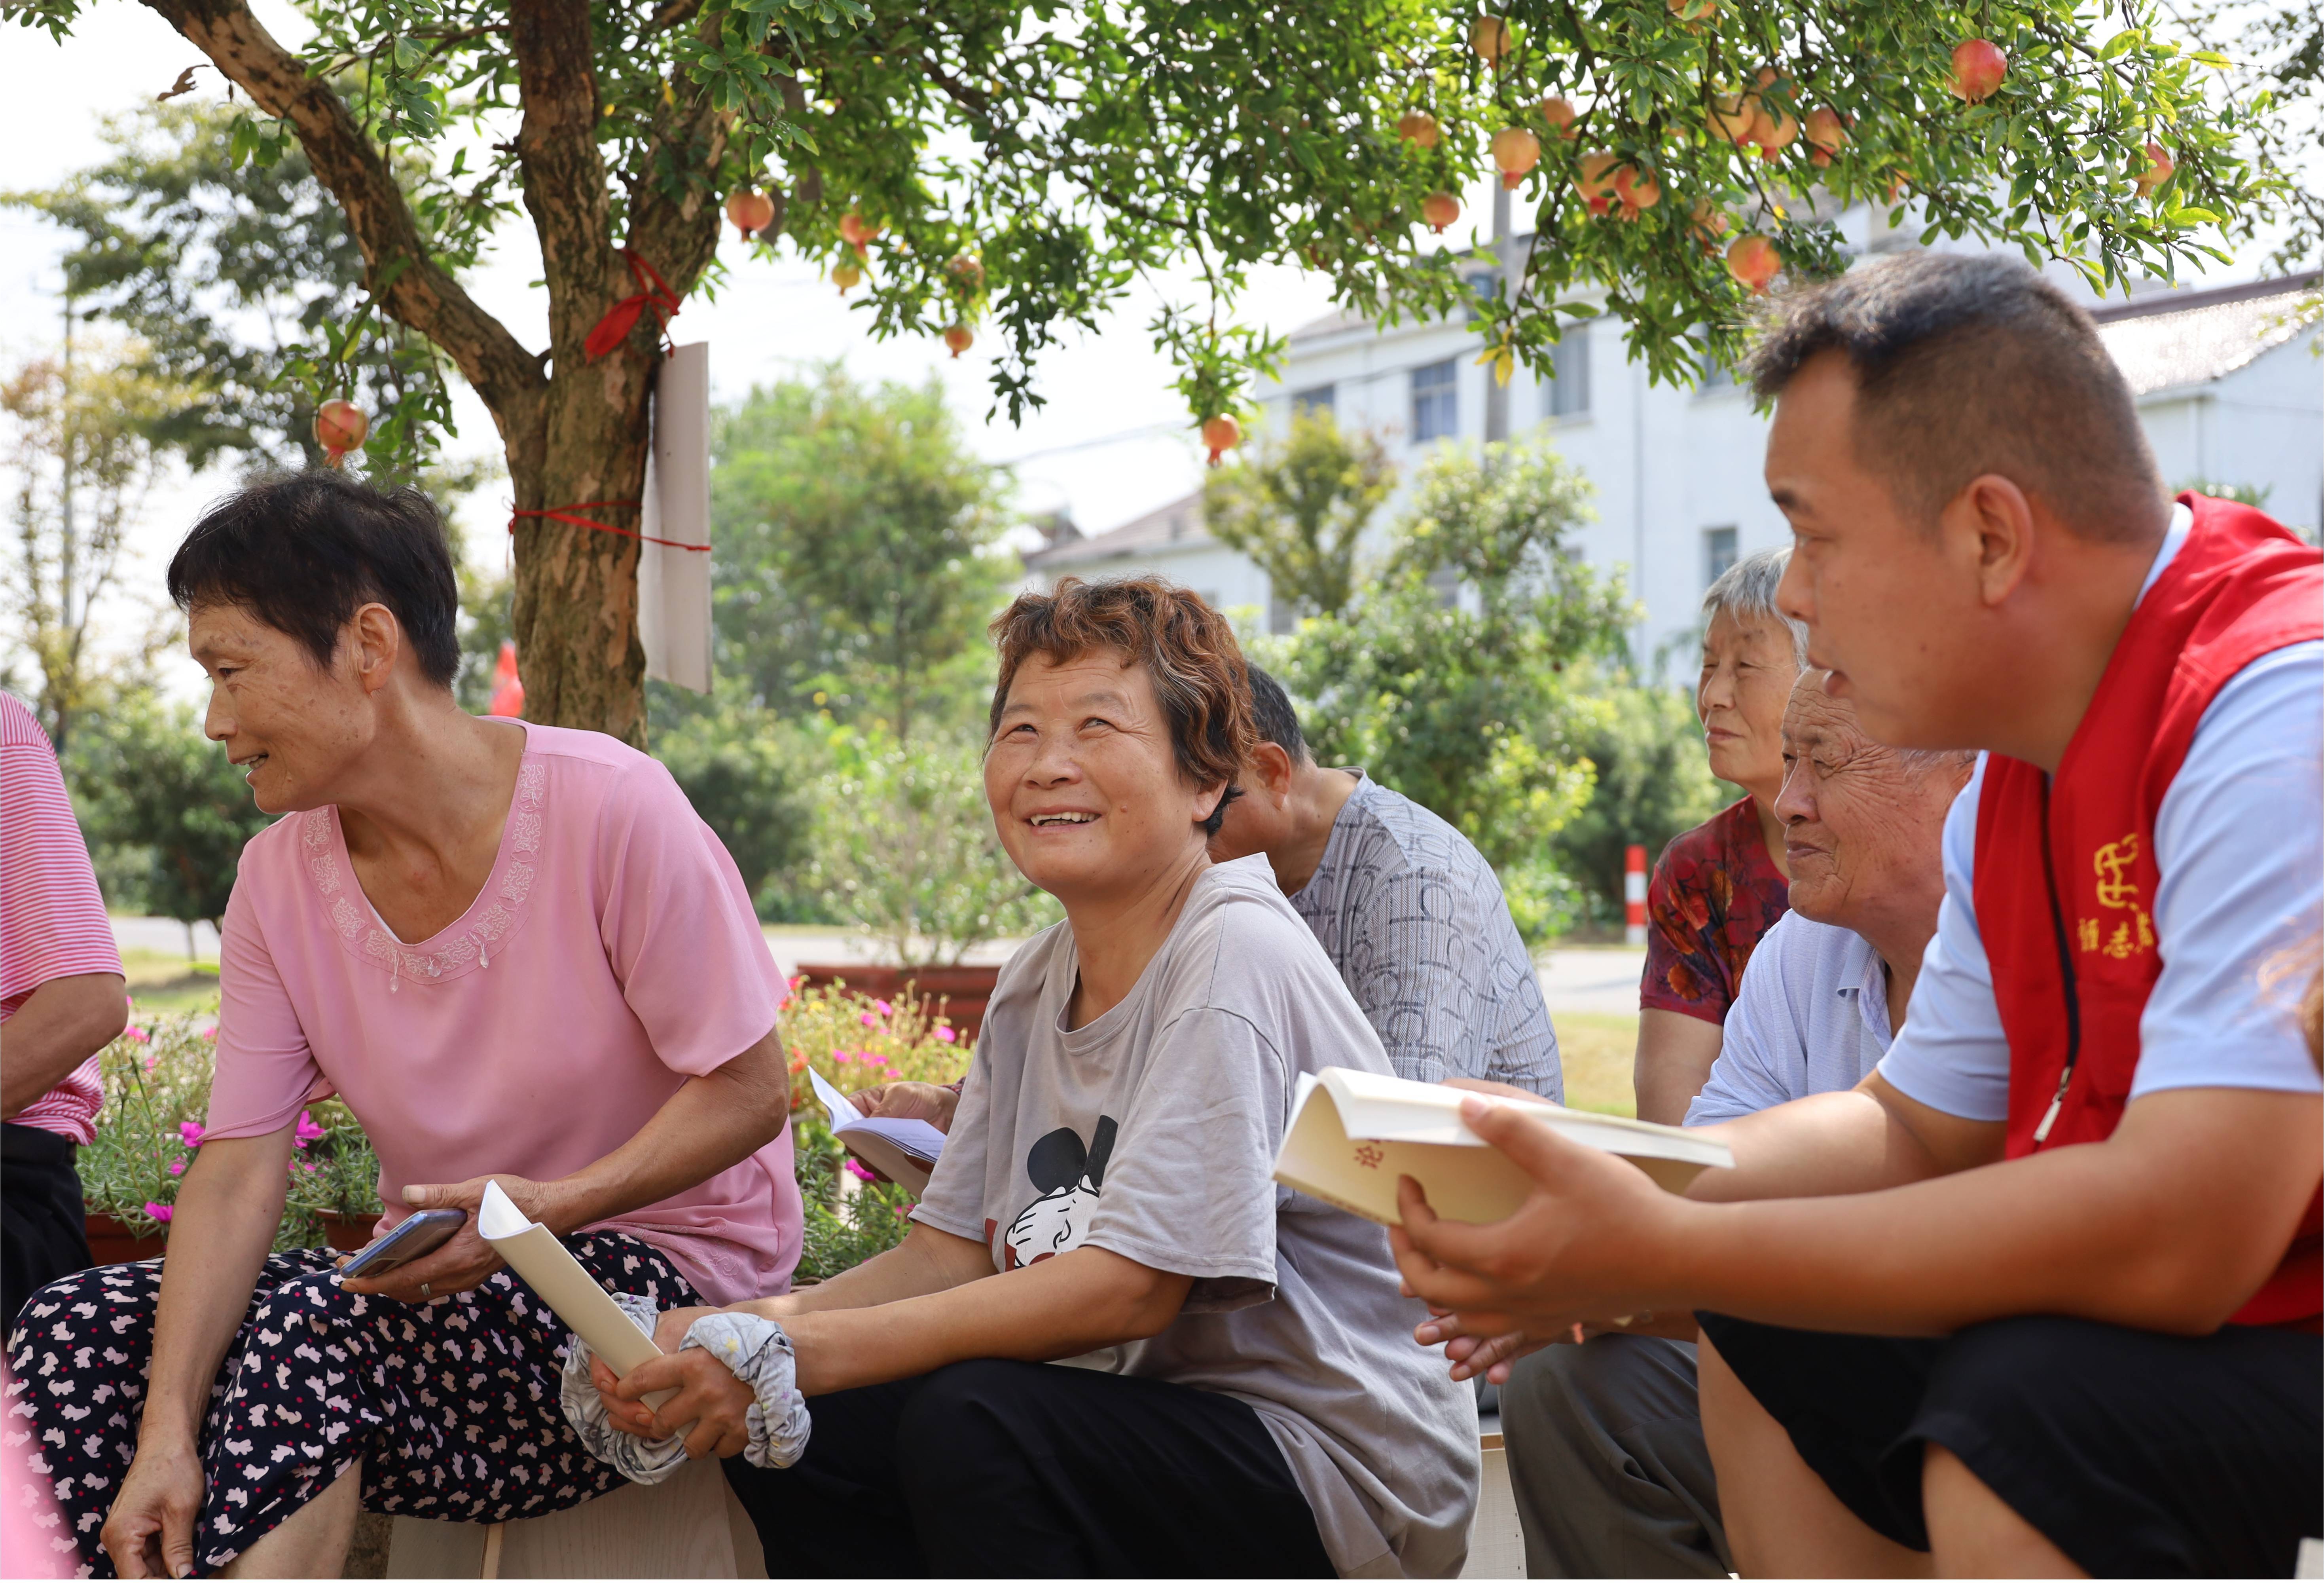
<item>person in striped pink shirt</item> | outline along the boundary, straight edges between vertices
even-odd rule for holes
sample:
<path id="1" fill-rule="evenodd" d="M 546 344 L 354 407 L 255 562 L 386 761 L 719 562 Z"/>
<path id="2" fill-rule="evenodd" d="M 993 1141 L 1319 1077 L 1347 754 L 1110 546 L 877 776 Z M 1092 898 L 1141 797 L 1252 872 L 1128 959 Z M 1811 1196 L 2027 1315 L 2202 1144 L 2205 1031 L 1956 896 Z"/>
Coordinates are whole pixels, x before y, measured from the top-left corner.
<path id="1" fill-rule="evenodd" d="M 0 691 L 0 1328 L 11 1327 L 24 1300 L 44 1284 L 90 1265 L 75 1150 L 93 1141 L 93 1121 L 102 1101 L 96 1053 L 122 1032 L 127 1019 L 123 967 L 88 853 L 49 739 L 30 709 L 14 696 Z"/>

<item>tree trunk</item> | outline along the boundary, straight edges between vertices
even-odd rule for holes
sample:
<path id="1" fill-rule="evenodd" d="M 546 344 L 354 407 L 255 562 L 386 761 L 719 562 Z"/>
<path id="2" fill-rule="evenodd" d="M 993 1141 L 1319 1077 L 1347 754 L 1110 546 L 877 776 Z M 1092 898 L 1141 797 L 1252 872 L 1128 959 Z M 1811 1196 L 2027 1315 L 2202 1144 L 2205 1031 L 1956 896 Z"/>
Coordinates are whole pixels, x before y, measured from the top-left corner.
<path id="1" fill-rule="evenodd" d="M 641 748 L 645 745 L 644 656 L 637 628 L 639 541 L 549 517 L 519 517 L 515 530 L 513 630 L 525 690 L 525 715 L 535 721 L 604 731 Z M 558 367 L 540 409 L 540 433 L 534 442 L 509 444 L 508 458 L 519 510 L 559 510 L 635 532 L 642 520 L 639 505 L 586 505 L 587 502 L 641 502 L 648 442 L 647 399 L 654 355 L 639 349 L 644 330 L 598 364 L 583 363 L 576 347 L 576 368 Z"/>

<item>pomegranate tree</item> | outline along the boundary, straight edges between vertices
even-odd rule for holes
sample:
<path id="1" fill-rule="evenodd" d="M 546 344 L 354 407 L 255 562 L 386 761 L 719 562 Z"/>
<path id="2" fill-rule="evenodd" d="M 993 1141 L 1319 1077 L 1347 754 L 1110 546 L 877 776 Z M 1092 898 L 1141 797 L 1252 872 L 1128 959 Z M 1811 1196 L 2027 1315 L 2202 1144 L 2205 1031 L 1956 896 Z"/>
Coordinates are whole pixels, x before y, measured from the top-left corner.
<path id="1" fill-rule="evenodd" d="M 842 239 L 853 247 L 860 260 L 868 257 L 868 244 L 880 235 L 883 227 L 865 221 L 858 212 L 851 210 L 842 217 L 837 228 Z"/>
<path id="2" fill-rule="evenodd" d="M 1781 258 L 1773 242 L 1763 235 L 1753 234 L 1738 238 L 1727 250 L 1727 269 L 1737 281 L 1756 294 L 1764 294 L 1769 283 L 1781 268 Z"/>
<path id="3" fill-rule="evenodd" d="M 1240 445 L 1242 436 L 1239 424 L 1231 416 L 1215 415 L 1204 421 L 1200 427 L 1201 440 L 1207 449 L 1207 464 L 1215 467 L 1225 451 Z"/>
<path id="4" fill-rule="evenodd" d="M 1576 107 L 1566 98 L 1556 95 L 1543 98 L 1540 108 L 1544 118 L 1558 130 L 1558 135 L 1563 138 L 1571 138 L 1576 135 L 1574 125 L 1578 117 Z"/>
<path id="5" fill-rule="evenodd" d="M 945 328 L 942 333 L 942 338 L 950 350 L 952 357 L 956 359 L 973 345 L 974 336 L 966 325 L 955 321 Z"/>
<path id="6" fill-rule="evenodd" d="M 1422 203 L 1422 217 L 1435 233 L 1441 234 L 1460 218 L 1462 207 L 1458 199 L 1448 192 L 1438 190 L 1426 195 Z"/>
<path id="7" fill-rule="evenodd" d="M 2172 178 L 2175 171 L 2175 162 L 2161 143 L 2151 141 L 2145 144 L 2146 165 L 2135 179 L 2136 191 L 2140 197 L 2150 197 Z"/>

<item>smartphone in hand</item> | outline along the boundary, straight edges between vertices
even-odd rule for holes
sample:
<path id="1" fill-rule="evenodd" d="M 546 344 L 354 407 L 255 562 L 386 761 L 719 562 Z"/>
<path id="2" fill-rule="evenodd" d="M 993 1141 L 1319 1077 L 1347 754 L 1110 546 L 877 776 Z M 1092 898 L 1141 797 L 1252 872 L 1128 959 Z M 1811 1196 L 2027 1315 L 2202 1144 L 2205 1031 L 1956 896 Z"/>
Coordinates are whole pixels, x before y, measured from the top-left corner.
<path id="1" fill-rule="evenodd" d="M 464 1210 L 441 1208 L 417 1211 L 355 1254 L 337 1270 L 344 1278 L 376 1278 L 441 1247 L 468 1218 Z"/>

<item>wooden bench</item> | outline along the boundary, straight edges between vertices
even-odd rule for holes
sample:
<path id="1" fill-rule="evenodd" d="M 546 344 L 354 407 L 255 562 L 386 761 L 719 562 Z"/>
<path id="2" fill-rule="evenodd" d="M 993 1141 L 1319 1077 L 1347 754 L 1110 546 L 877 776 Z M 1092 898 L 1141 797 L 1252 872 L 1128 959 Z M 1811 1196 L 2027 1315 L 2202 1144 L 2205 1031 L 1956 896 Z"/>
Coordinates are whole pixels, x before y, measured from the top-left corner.
<path id="1" fill-rule="evenodd" d="M 715 1464 L 691 1464 L 659 1486 L 628 1486 L 564 1513 L 490 1525 L 396 1517 L 385 1569 L 390 1578 L 689 1578 L 762 1579 L 769 1576 L 755 1530 Z M 1480 1418 L 1481 1488 L 1471 1526 L 1464 1578 L 1523 1578 L 1524 1550 L 1498 1413 L 1486 1413 Z"/>
<path id="2" fill-rule="evenodd" d="M 757 1533 L 715 1463 L 692 1463 L 657 1486 L 629 1485 L 577 1507 L 546 1516 L 493 1524 L 449 1523 L 409 1517 L 395 1518 L 386 1568 L 387 1578 L 765 1578 L 768 1575 Z"/>

